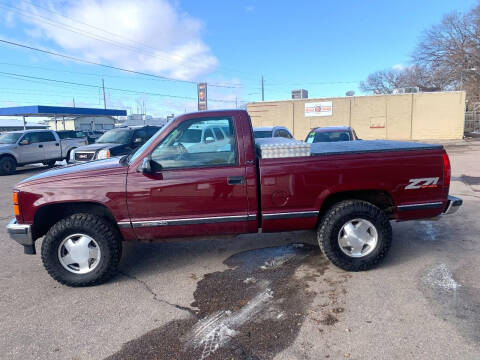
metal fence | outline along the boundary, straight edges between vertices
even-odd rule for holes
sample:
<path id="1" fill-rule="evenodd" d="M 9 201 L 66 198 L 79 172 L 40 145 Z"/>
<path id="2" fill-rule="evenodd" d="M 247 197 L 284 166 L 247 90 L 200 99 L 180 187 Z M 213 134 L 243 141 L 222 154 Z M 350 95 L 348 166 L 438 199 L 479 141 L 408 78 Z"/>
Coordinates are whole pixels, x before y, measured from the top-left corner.
<path id="1" fill-rule="evenodd" d="M 465 112 L 465 123 L 464 132 L 480 132 L 480 112 L 474 111 L 467 111 L 469 112 Z"/>

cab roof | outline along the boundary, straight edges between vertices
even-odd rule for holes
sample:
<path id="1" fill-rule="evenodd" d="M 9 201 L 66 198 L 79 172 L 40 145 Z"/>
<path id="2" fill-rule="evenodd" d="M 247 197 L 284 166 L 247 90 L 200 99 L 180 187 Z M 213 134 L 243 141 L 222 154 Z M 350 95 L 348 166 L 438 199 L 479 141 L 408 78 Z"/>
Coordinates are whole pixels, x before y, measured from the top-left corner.
<path id="1" fill-rule="evenodd" d="M 349 126 L 327 126 L 325 127 L 319 127 L 312 130 L 313 131 L 317 133 L 323 132 L 327 132 L 346 131 L 350 131 L 353 129 Z"/>

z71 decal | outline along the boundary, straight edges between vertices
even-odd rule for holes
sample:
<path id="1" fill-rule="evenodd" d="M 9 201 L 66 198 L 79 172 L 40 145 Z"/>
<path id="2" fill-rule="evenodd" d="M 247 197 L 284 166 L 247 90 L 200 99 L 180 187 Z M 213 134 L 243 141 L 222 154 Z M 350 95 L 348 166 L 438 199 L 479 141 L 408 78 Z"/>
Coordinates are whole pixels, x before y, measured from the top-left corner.
<path id="1" fill-rule="evenodd" d="M 427 178 L 409 179 L 409 185 L 406 186 L 405 189 L 418 189 L 429 188 L 433 188 L 438 186 L 439 177 L 434 177 L 436 178 Z"/>

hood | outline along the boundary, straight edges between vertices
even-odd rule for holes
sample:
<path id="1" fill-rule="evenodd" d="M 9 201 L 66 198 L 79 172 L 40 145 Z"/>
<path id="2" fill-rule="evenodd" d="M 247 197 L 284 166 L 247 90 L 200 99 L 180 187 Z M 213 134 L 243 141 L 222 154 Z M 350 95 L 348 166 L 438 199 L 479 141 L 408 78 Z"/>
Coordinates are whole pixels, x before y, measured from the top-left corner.
<path id="1" fill-rule="evenodd" d="M 108 143 L 96 143 L 88 145 L 79 147 L 75 149 L 76 152 L 87 151 L 97 151 L 103 149 L 108 149 L 119 146 L 122 146 L 122 144 Z"/>
<path id="2" fill-rule="evenodd" d="M 26 185 L 33 182 L 40 182 L 52 180 L 55 178 L 67 179 L 68 178 L 79 178 L 87 176 L 90 177 L 95 175 L 95 173 L 103 173 L 106 171 L 111 171 L 117 169 L 126 172 L 128 168 L 119 163 L 121 158 L 108 158 L 108 159 L 89 162 L 75 165 L 70 165 L 47 171 L 37 174 L 24 180 L 16 185 L 19 186 Z"/>
<path id="3" fill-rule="evenodd" d="M 12 149 L 16 147 L 18 145 L 14 144 L 0 144 L 0 152 L 6 150 Z"/>

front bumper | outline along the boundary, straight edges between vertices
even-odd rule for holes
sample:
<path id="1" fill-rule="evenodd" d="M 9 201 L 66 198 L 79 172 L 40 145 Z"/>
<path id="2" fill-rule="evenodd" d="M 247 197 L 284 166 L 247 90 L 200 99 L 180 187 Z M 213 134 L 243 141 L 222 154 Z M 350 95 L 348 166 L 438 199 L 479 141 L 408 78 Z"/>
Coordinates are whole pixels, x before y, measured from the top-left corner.
<path id="1" fill-rule="evenodd" d="M 31 254 L 35 254 L 35 248 L 33 239 L 32 234 L 32 225 L 18 224 L 14 217 L 9 223 L 6 228 L 9 235 L 11 239 L 24 246 L 25 253 Z"/>
<path id="2" fill-rule="evenodd" d="M 452 196 L 448 195 L 447 205 L 444 211 L 443 212 L 444 215 L 451 214 L 455 213 L 461 206 L 463 204 L 463 200 L 459 198 Z"/>

